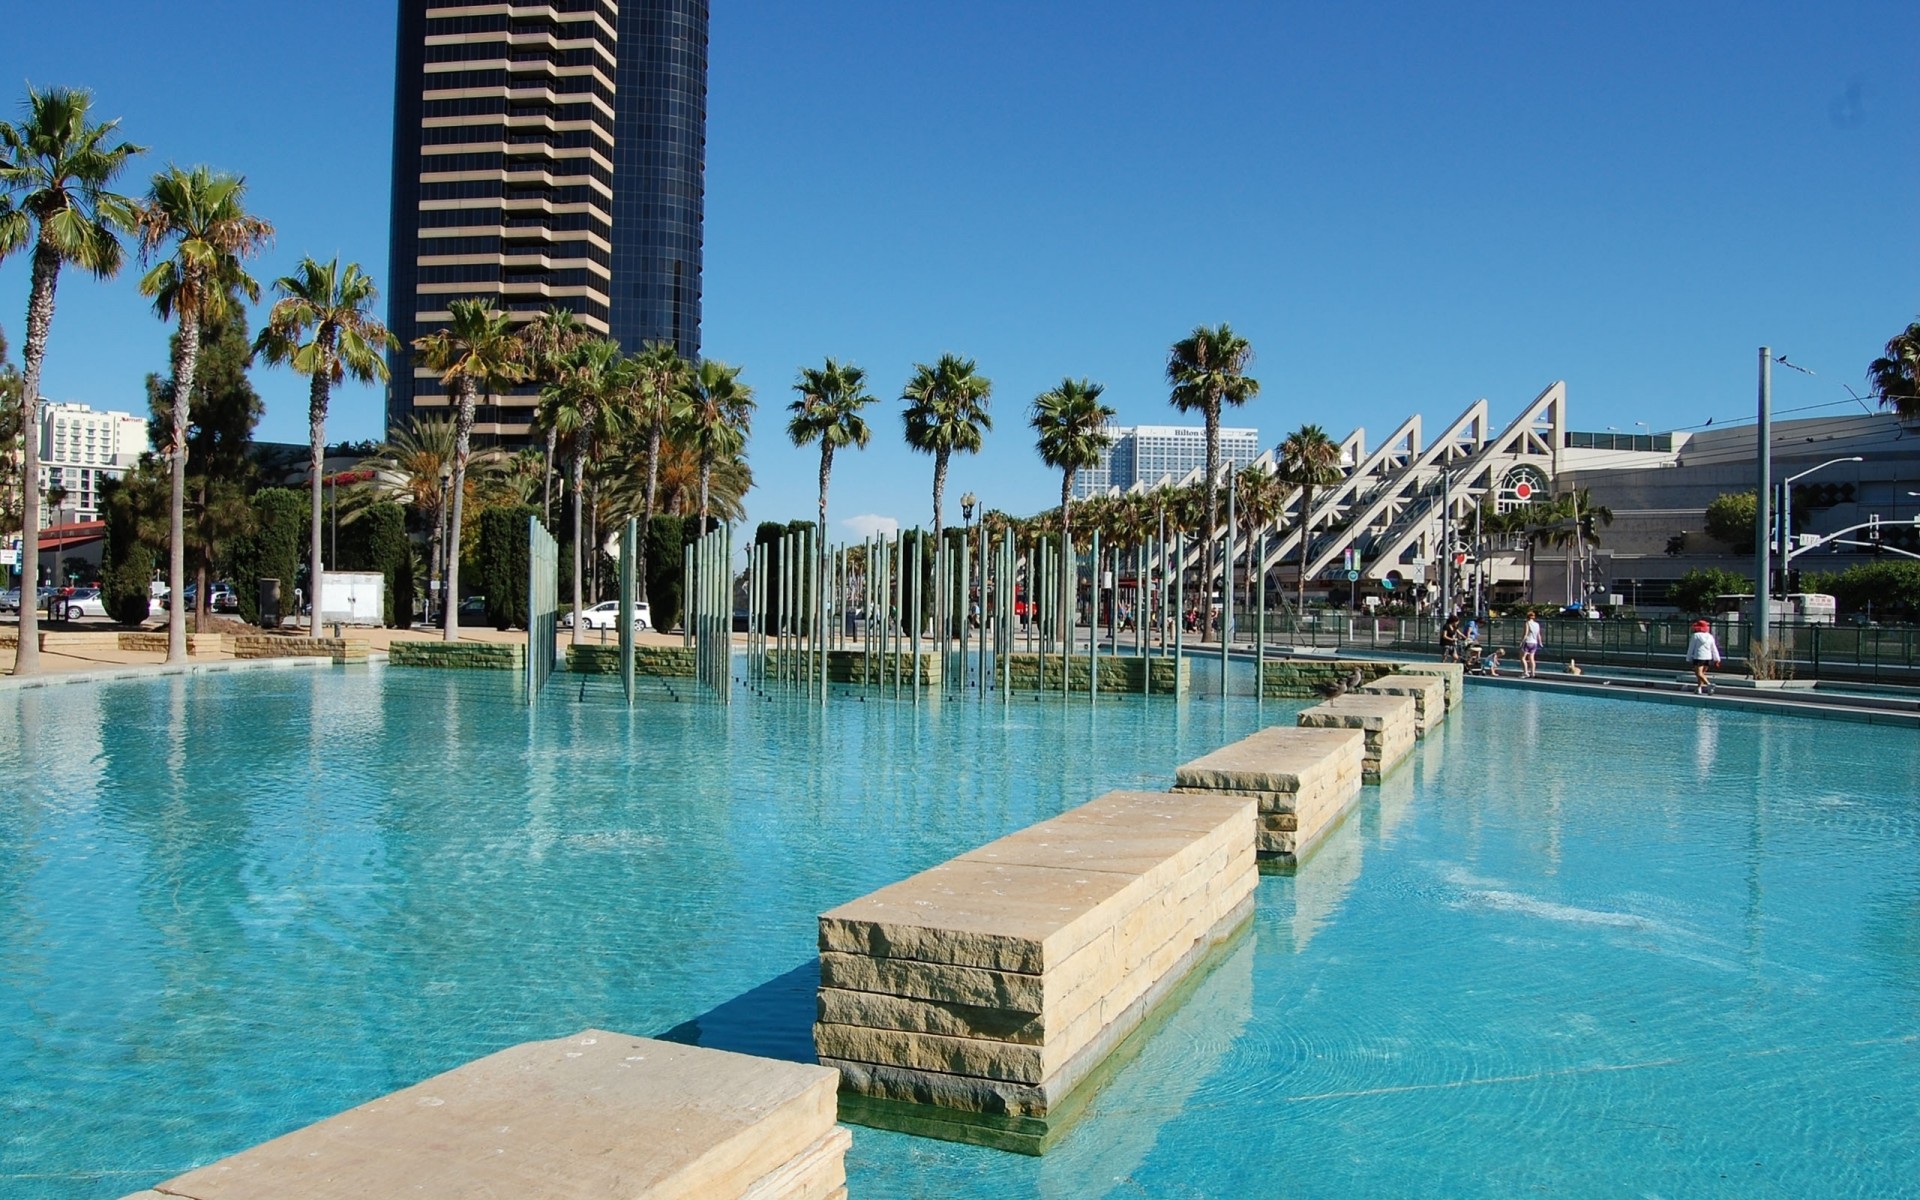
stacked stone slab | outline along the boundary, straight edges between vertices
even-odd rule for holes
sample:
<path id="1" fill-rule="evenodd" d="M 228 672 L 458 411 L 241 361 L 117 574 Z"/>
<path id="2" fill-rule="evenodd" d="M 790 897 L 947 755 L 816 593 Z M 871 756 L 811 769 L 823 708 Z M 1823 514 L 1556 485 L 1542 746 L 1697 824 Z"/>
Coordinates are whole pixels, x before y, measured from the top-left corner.
<path id="1" fill-rule="evenodd" d="M 852 1137 L 835 1123 L 835 1075 L 822 1068 L 591 1030 L 576 1036 L 515 1046 L 176 1178 L 126 1200 L 346 1200 L 361 1197 L 461 1200 L 481 1196 L 541 1197 L 545 1200 L 845 1200 L 844 1154 Z"/>
<path id="2" fill-rule="evenodd" d="M 1258 804 L 1257 849 L 1262 856 L 1284 863 L 1304 856 L 1354 805 L 1362 786 L 1365 737 L 1359 729 L 1272 726 L 1176 769 L 1174 793 L 1210 793 L 1252 797 Z"/>
<path id="3" fill-rule="evenodd" d="M 1414 699 L 1410 696 L 1348 693 L 1302 711 L 1296 719 L 1302 728 L 1340 728 L 1361 730 L 1364 736 L 1363 779 L 1368 783 L 1377 783 L 1409 754 L 1416 740 Z"/>
<path id="4" fill-rule="evenodd" d="M 1139 694 L 1144 689 L 1155 695 L 1172 695 L 1191 686 L 1192 659 L 1187 657 L 1158 656 L 1140 657 L 1123 650 L 1118 654 L 1104 653 L 1099 658 L 1099 686 L 1102 693 Z M 1008 671 L 1013 691 L 1061 691 L 1062 655 L 1018 652 L 1009 655 Z M 1087 693 L 1092 672 L 1087 655 L 1077 653 L 1066 661 L 1066 691 Z"/>
<path id="5" fill-rule="evenodd" d="M 1416 737 L 1424 738 L 1431 729 L 1440 725 L 1446 719 L 1445 680 L 1439 676 L 1406 672 L 1387 676 L 1364 685 L 1358 689 L 1359 693 L 1408 696 L 1414 700 Z"/>
<path id="6" fill-rule="evenodd" d="M 1465 696 L 1465 666 L 1460 663 L 1418 663 L 1411 662 L 1395 664 L 1398 673 L 1435 676 L 1443 679 L 1445 687 L 1446 707 L 1450 711 L 1462 703 Z"/>
<path id="7" fill-rule="evenodd" d="M 389 644 L 389 665 L 446 669 L 467 669 L 524 671 L 526 666 L 526 645 L 525 641 L 503 642 L 448 642 L 438 639 L 398 639 Z"/>
<path id="8" fill-rule="evenodd" d="M 1098 1087 L 1099 1067 L 1251 912 L 1257 873 L 1254 850 L 1256 803 L 1249 797 L 1116 792 L 821 915 L 821 985 L 815 1040 L 820 1062 L 842 1071 L 842 1115 L 849 1120 L 1036 1154 L 1044 1152 Z"/>

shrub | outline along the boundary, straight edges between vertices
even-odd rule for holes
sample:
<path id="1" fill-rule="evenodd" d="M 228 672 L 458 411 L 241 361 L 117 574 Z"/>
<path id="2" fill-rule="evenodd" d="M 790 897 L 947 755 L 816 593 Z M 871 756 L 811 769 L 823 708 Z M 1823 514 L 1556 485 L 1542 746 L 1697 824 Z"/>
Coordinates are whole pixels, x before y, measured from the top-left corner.
<path id="1" fill-rule="evenodd" d="M 1695 614 L 1708 614 L 1714 611 L 1716 596 L 1752 593 L 1752 583 L 1747 576 L 1722 568 L 1712 567 L 1689 571 L 1672 584 L 1669 593 L 1670 601 L 1684 613 Z"/>
<path id="2" fill-rule="evenodd" d="M 252 500 L 255 516 L 255 531 L 235 539 L 229 549 L 229 562 L 242 618 L 250 624 L 260 624 L 259 581 L 268 577 L 279 581 L 282 621 L 295 615 L 294 591 L 299 581 L 311 513 L 309 498 L 303 493 L 285 488 L 267 488 L 256 493 Z"/>
<path id="3" fill-rule="evenodd" d="M 476 580 L 483 592 L 489 621 L 499 629 L 525 628 L 529 620 L 529 582 L 530 568 L 529 521 L 539 517 L 539 511 L 529 506 L 502 506 L 488 509 L 481 514 L 476 552 Z"/>
<path id="4" fill-rule="evenodd" d="M 1752 550 L 1755 544 L 1757 511 L 1757 501 L 1755 492 L 1721 494 L 1707 506 L 1705 514 L 1705 529 L 1709 536 L 1736 550 Z"/>
<path id="5" fill-rule="evenodd" d="M 103 602 L 109 616 L 121 624 L 138 625 L 149 616 L 153 565 L 152 554 L 143 543 L 135 541 L 120 553 L 118 562 L 107 570 L 103 579 Z"/>

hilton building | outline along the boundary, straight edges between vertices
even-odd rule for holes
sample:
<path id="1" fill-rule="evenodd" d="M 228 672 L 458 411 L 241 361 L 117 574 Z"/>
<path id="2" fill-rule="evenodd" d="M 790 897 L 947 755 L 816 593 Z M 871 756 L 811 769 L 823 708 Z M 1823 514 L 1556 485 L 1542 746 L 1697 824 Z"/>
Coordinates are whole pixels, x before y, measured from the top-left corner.
<path id="1" fill-rule="evenodd" d="M 400 0 L 388 324 L 403 346 L 391 355 L 390 427 L 450 407 L 436 374 L 416 365 L 410 343 L 445 326 L 453 299 L 482 298 L 524 322 L 553 305 L 571 309 L 588 330 L 614 338 L 630 353 L 653 341 L 671 343 L 688 359 L 699 356 L 708 0 Z M 525 387 L 480 405 L 474 430 L 476 445 L 527 441 L 537 395 Z"/>

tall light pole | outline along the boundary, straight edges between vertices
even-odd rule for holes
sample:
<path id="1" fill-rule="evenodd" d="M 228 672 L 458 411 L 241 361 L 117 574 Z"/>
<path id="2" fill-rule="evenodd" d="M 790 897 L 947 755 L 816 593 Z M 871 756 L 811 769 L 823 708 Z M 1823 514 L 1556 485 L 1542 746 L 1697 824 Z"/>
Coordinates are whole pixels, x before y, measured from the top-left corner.
<path id="1" fill-rule="evenodd" d="M 1770 436 L 1771 428 L 1771 347 L 1761 346 L 1759 352 L 1755 558 L 1755 595 L 1752 636 L 1764 643 L 1770 635 L 1771 549 L 1772 538 Z"/>

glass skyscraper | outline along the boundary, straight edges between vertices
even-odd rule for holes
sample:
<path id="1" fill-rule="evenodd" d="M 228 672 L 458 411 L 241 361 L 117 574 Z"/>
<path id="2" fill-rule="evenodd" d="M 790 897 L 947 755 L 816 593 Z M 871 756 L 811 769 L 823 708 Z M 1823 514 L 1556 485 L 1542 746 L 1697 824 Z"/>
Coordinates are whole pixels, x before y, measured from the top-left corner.
<path id="1" fill-rule="evenodd" d="M 401 0 L 399 11 L 388 325 L 404 345 L 391 354 L 390 427 L 418 412 L 446 411 L 449 403 L 435 374 L 415 365 L 411 342 L 444 326 L 454 298 L 482 297 L 522 321 L 555 304 L 575 311 L 582 326 L 633 351 L 652 341 L 670 342 L 687 358 L 699 357 L 708 0 L 554 0 L 508 4 L 495 0 Z M 477 445 L 525 442 L 537 396 L 525 386 L 481 405 L 474 431 Z"/>

